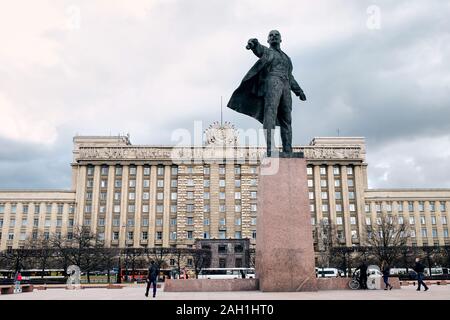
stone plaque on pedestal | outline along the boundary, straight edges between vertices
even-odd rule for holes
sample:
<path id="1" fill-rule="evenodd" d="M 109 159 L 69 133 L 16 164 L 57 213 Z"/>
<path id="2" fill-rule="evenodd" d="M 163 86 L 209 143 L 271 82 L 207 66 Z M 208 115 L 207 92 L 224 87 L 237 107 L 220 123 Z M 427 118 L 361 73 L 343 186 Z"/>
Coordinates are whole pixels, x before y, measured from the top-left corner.
<path id="1" fill-rule="evenodd" d="M 256 251 L 256 276 L 259 280 L 259 287 L 261 291 L 293 292 L 298 291 L 317 291 L 317 280 L 315 274 L 315 264 L 312 231 L 307 182 L 306 162 L 304 158 L 264 158 L 261 164 L 258 185 L 258 205 Z"/>

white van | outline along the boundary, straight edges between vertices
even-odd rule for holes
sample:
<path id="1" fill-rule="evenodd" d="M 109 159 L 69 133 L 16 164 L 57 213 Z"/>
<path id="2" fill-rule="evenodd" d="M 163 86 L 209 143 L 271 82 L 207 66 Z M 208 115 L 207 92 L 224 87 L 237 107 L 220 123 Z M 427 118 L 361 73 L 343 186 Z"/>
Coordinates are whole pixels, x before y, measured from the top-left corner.
<path id="1" fill-rule="evenodd" d="M 337 277 L 341 276 L 341 271 L 336 268 L 320 268 L 316 267 L 315 269 L 316 273 L 316 277 L 320 278 L 323 277 Z"/>

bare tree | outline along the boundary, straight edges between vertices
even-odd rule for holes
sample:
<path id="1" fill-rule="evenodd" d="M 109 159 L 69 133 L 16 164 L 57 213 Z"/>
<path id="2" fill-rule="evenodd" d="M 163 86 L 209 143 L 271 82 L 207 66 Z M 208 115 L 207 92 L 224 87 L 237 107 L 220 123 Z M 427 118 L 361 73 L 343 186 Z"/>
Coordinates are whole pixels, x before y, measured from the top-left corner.
<path id="1" fill-rule="evenodd" d="M 401 253 L 401 248 L 407 245 L 409 237 L 409 226 L 403 222 L 401 225 L 395 217 L 382 213 L 377 217 L 377 221 L 369 226 L 367 226 L 367 243 L 372 249 L 372 253 L 377 259 L 380 265 L 383 261 L 389 265 L 391 265 Z"/>
<path id="2" fill-rule="evenodd" d="M 331 254 L 331 250 L 333 243 L 333 239 L 334 239 L 333 235 L 334 231 L 332 227 L 328 222 L 328 219 L 321 219 L 315 228 L 315 232 L 314 232 L 317 243 L 316 250 L 318 257 L 318 262 L 322 269 L 322 276 L 325 276 L 323 272 L 325 267 L 329 267 L 330 263 Z"/>
<path id="3" fill-rule="evenodd" d="M 200 272 L 203 268 L 208 267 L 211 263 L 211 250 L 203 249 L 191 249 L 191 251 L 190 255 L 191 255 L 193 259 L 194 271 L 197 279 Z"/>
<path id="4" fill-rule="evenodd" d="M 35 239 L 31 238 L 26 242 L 25 247 L 32 252 L 33 260 L 33 265 L 36 265 L 41 271 L 41 279 L 45 278 L 44 277 L 44 272 L 48 267 L 57 254 L 57 250 L 53 245 L 53 238 L 54 236 L 50 237 L 43 233 L 39 233 Z"/>

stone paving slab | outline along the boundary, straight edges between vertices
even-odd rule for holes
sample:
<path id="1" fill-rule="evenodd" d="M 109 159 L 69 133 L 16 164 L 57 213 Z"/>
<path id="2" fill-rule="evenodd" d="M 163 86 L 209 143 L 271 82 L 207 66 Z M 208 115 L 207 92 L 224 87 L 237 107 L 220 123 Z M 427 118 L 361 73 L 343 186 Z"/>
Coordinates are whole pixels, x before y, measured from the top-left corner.
<path id="1" fill-rule="evenodd" d="M 159 288 L 156 298 L 151 298 L 151 291 L 149 298 L 144 297 L 145 286 L 138 286 L 126 287 L 120 290 L 102 289 L 97 288 L 78 290 L 52 289 L 42 290 L 34 290 L 34 292 L 17 294 L 0 295 L 0 300 L 450 300 L 450 286 L 436 286 L 430 286 L 430 290 L 426 292 L 417 292 L 415 287 L 411 286 L 401 288 L 388 291 L 380 290 L 326 290 L 315 292 L 288 292 L 284 293 L 276 292 L 272 293 L 256 291 L 222 292 L 165 292 Z"/>

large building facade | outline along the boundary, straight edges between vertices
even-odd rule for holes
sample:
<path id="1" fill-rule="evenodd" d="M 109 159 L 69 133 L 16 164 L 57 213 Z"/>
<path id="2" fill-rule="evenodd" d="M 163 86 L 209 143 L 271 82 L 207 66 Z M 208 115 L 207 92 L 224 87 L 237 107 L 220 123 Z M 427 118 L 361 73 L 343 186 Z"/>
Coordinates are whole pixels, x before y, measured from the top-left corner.
<path id="1" fill-rule="evenodd" d="M 229 125 L 222 126 L 216 125 L 207 132 L 205 145 L 193 147 L 157 146 L 135 146 L 126 136 L 108 137 L 76 136 L 73 140 L 72 185 L 69 191 L 54 191 L 0 190 L 0 249 L 19 248 L 40 235 L 70 237 L 78 226 L 87 226 L 110 247 L 194 247 L 196 239 L 250 239 L 250 246 L 255 246 L 257 215 L 257 191 L 259 166 L 265 150 L 258 147 L 241 147 L 237 145 L 236 131 Z M 308 164 L 307 171 L 312 225 L 325 222 L 334 226 L 337 237 L 335 245 L 365 245 L 367 225 L 375 224 L 380 214 L 384 213 L 411 224 L 411 245 L 449 245 L 448 222 L 450 218 L 450 189 L 398 189 L 378 190 L 368 189 L 364 138 L 346 137 L 313 138 L 309 145 L 296 147 L 293 151 L 303 151 Z"/>

